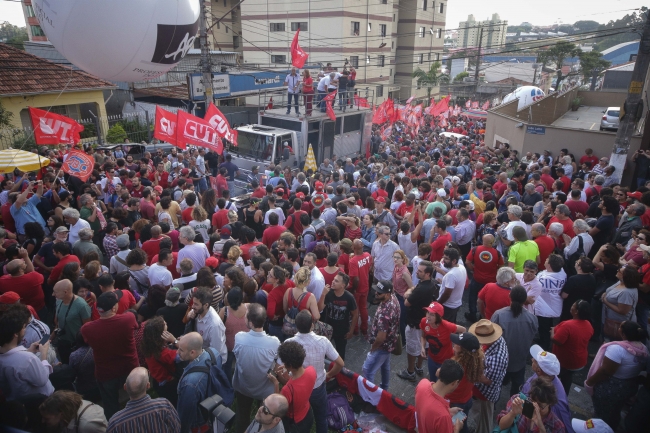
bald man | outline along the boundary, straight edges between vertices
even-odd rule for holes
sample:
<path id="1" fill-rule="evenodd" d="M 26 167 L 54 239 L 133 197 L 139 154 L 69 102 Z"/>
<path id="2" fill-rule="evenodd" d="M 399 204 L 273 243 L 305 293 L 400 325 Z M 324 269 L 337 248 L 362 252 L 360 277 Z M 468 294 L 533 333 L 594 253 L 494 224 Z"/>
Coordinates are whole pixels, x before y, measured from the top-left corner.
<path id="1" fill-rule="evenodd" d="M 69 357 L 77 335 L 83 324 L 89 322 L 91 317 L 91 310 L 85 300 L 73 294 L 73 285 L 70 280 L 65 279 L 57 282 L 53 288 L 53 295 L 56 299 L 54 324 L 56 328 L 55 332 L 57 335 L 57 351 L 59 355 L 59 359 L 66 365 L 69 361 Z"/>
<path id="2" fill-rule="evenodd" d="M 211 428 L 210 420 L 203 417 L 200 408 L 199 403 L 208 397 L 208 379 L 205 373 L 199 372 L 188 372 L 193 367 L 209 364 L 210 358 L 209 350 L 221 368 L 221 355 L 213 348 L 209 347 L 203 350 L 203 337 L 195 331 L 182 336 L 179 340 L 177 353 L 180 359 L 189 363 L 185 368 L 178 384 L 178 400 L 177 409 L 181 424 L 181 433 Z"/>
<path id="3" fill-rule="evenodd" d="M 481 239 L 482 244 L 472 249 L 466 258 L 465 262 L 467 269 L 473 271 L 469 287 L 469 312 L 465 312 L 465 318 L 472 323 L 477 322 L 477 301 L 479 291 L 487 284 L 496 281 L 496 275 L 498 268 L 504 265 L 504 260 L 500 253 L 493 246 L 495 242 L 495 237 L 491 234 L 484 234 Z"/>
<path id="4" fill-rule="evenodd" d="M 41 319 L 47 316 L 47 312 L 42 285 L 44 281 L 43 275 L 35 271 L 26 249 L 20 247 L 19 251 L 19 257 L 7 263 L 6 268 L 9 275 L 5 275 L 0 278 L 0 294 L 12 291 L 19 295 L 23 304 L 32 306 Z"/>
<path id="5" fill-rule="evenodd" d="M 127 378 L 124 387 L 130 399 L 126 404 L 125 409 L 118 411 L 109 421 L 106 433 L 130 433 L 134 431 L 141 433 L 175 433 L 180 431 L 181 425 L 176 409 L 166 398 L 159 398 L 153 399 L 146 393 L 150 386 L 148 369 L 142 367 L 138 367 L 133 369 Z"/>
<path id="6" fill-rule="evenodd" d="M 284 427 L 281 421 L 288 411 L 288 400 L 281 394 L 270 394 L 260 405 L 253 421 L 246 430 L 246 433 L 256 433 L 264 431 L 270 433 L 284 433 Z"/>

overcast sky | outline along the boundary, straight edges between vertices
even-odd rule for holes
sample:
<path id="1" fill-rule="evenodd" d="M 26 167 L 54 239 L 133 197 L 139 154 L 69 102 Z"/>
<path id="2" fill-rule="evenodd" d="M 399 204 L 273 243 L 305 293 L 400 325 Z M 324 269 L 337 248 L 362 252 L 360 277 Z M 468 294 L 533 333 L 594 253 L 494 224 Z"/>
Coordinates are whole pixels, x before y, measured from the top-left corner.
<path id="1" fill-rule="evenodd" d="M 518 25 L 525 21 L 538 25 L 549 25 L 559 21 L 571 24 L 579 20 L 592 20 L 603 23 L 620 18 L 633 11 L 629 10 L 643 6 L 644 0 L 592 0 L 588 2 L 559 0 L 547 0 L 542 2 L 529 0 L 514 2 L 510 0 L 449 0 L 447 14 L 447 29 L 454 29 L 458 27 L 458 23 L 467 19 L 467 14 L 473 14 L 477 20 L 483 20 L 491 17 L 492 13 L 498 13 L 502 19 L 508 20 L 510 25 Z M 15 1 L 0 0 L 0 22 L 6 21 L 19 26 L 26 26 L 20 3 Z M 527 3 L 531 7 L 524 7 Z M 518 7 L 513 7 L 515 3 Z"/>

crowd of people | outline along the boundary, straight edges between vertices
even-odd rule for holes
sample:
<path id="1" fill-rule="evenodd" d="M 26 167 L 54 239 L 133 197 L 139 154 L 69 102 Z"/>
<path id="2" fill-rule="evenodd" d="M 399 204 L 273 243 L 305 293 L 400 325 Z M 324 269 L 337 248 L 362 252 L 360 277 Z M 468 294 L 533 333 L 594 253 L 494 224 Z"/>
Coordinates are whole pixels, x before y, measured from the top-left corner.
<path id="1" fill-rule="evenodd" d="M 32 432 L 52 428 L 73 432 L 207 432 L 213 422 L 199 404 L 216 393 L 229 405 L 236 399 L 235 430 L 239 433 L 264 430 L 325 433 L 328 428 L 327 385 L 345 365 L 347 343 L 365 341 L 367 353 L 360 374 L 385 390 L 391 390 L 391 357 L 406 351 L 407 367 L 397 373 L 399 380 L 412 381 L 419 432 L 490 432 L 497 426 L 501 431 L 569 433 L 587 431 L 636 431 L 648 421 L 650 384 L 638 376 L 650 368 L 647 346 L 650 303 L 650 185 L 640 181 L 634 192 L 613 181 L 614 168 L 587 148 L 578 161 L 568 152 L 519 155 L 507 145 L 492 147 L 483 144 L 484 123 L 459 116 L 446 129 L 468 138 L 445 138 L 439 126 L 421 128 L 417 134 L 400 121 L 386 134 L 375 124 L 369 158 L 323 160 L 317 171 L 297 172 L 279 165 L 251 173 L 251 194 L 238 203 L 229 196 L 239 171 L 232 157 L 196 149 L 148 152 L 141 158 L 90 150 L 96 168 L 85 182 L 60 170 L 68 148 L 49 150 L 51 165 L 34 174 L 17 171 L 1 181 L 0 278 L 0 359 L 1 421 Z M 568 401 L 576 372 L 588 368 L 589 342 L 601 343 L 583 385 L 593 398 L 594 419 L 572 421 Z M 495 414 L 502 390 L 509 388 L 506 409 Z M 532 364 L 532 376 L 526 377 L 527 364 Z"/>

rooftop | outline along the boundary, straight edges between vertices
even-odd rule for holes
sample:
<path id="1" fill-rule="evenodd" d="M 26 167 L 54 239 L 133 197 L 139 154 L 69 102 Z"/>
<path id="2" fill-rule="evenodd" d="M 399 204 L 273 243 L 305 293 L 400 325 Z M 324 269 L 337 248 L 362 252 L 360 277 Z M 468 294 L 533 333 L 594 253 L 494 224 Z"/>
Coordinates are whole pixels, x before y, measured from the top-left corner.
<path id="1" fill-rule="evenodd" d="M 0 96 L 52 93 L 56 93 L 64 91 L 69 92 L 88 90 L 98 90 L 116 87 L 113 83 L 100 79 L 82 71 L 56 64 L 5 44 L 0 43 L 0 92 Z"/>
<path id="2" fill-rule="evenodd" d="M 599 131 L 600 127 L 600 122 L 603 115 L 603 111 L 607 111 L 607 107 L 586 106 L 580 106 L 577 111 L 568 111 L 562 116 L 552 123 L 553 126 L 577 129 L 582 129 L 595 131 Z"/>

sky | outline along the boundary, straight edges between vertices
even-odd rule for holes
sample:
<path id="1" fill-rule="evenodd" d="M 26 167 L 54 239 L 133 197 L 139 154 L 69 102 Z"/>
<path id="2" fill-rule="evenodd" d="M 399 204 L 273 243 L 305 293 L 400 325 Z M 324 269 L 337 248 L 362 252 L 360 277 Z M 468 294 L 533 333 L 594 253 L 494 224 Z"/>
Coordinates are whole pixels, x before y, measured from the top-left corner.
<path id="1" fill-rule="evenodd" d="M 630 9 L 638 8 L 644 4 L 644 0 L 592 0 L 588 2 L 559 0 L 546 0 L 542 2 L 529 0 L 514 2 L 510 0 L 449 0 L 446 18 L 446 29 L 456 29 L 460 21 L 465 21 L 469 13 L 473 14 L 478 21 L 490 18 L 493 13 L 498 13 L 503 20 L 508 20 L 510 25 L 518 25 L 525 21 L 538 25 L 548 25 L 558 22 L 571 24 L 579 20 L 592 20 L 603 23 L 620 18 L 632 12 Z M 0 0 L 0 22 L 6 21 L 19 26 L 25 26 L 25 22 L 21 8 L 21 3 L 10 0 Z M 524 3 L 529 3 L 531 7 L 524 7 Z M 521 5 L 521 7 L 513 8 L 513 4 Z"/>

